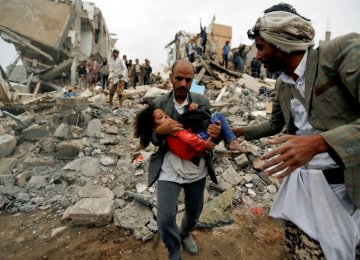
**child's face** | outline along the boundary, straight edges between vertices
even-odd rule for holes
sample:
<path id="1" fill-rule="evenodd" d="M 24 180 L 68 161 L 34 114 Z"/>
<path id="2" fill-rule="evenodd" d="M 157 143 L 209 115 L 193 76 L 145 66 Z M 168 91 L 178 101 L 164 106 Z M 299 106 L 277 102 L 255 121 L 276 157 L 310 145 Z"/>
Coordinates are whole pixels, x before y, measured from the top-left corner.
<path id="1" fill-rule="evenodd" d="M 165 122 L 169 120 L 171 120 L 171 119 L 165 112 L 160 109 L 155 109 L 153 113 L 153 118 L 155 125 L 155 127 L 157 127 Z"/>

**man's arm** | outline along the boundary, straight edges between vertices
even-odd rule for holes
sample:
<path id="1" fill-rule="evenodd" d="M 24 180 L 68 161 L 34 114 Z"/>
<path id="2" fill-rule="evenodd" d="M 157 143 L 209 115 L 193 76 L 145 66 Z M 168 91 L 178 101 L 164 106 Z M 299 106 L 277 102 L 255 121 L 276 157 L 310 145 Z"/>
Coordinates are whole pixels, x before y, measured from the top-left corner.
<path id="1" fill-rule="evenodd" d="M 263 167 L 266 173 L 270 175 L 282 170 L 286 169 L 278 178 L 288 175 L 295 169 L 309 162 L 316 154 L 324 152 L 334 153 L 337 158 L 341 160 L 340 165 L 346 168 L 351 168 L 360 164 L 360 117 L 354 121 L 316 135 L 306 136 L 283 136 L 270 141 L 271 144 L 281 144 L 281 146 L 262 156 L 261 159 L 272 159 L 266 163 Z M 324 56 L 323 67 L 329 77 L 339 77 L 343 85 L 342 87 L 346 87 L 348 92 L 350 92 L 356 107 L 360 107 L 360 54 L 358 50 L 360 49 L 360 34 L 352 34 L 349 36 L 344 36 L 342 40 L 339 39 L 332 42 L 327 46 L 328 50 Z M 274 169 L 268 170 L 268 168 L 275 165 L 277 165 Z"/>
<path id="2" fill-rule="evenodd" d="M 349 102 L 353 102 L 354 110 L 360 112 L 360 34 L 353 33 L 338 38 L 332 41 L 327 48 L 328 52 L 327 55 L 323 55 L 324 70 L 332 77 L 338 77 L 342 83 L 342 87 L 346 88 L 343 93 L 350 93 Z M 340 159 L 345 168 L 349 168 L 360 164 L 360 116 L 354 121 L 324 132 L 320 134 Z"/>
<path id="3" fill-rule="evenodd" d="M 276 96 L 274 100 L 273 99 L 272 112 L 271 117 L 269 121 L 254 126 L 234 128 L 232 129 L 235 134 L 237 137 L 244 136 L 246 140 L 249 140 L 260 139 L 258 138 L 274 135 L 279 133 L 283 128 L 285 124 L 284 116 L 283 116 L 278 97 Z"/>

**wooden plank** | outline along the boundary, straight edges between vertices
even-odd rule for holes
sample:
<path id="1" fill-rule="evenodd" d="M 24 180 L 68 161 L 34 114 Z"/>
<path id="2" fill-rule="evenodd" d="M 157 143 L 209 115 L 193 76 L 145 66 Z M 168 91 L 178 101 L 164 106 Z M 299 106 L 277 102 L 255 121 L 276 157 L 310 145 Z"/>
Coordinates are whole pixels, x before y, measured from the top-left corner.
<path id="1" fill-rule="evenodd" d="M 223 67 L 215 62 L 211 60 L 210 61 L 210 65 L 217 68 L 218 69 L 232 76 L 239 77 L 243 76 L 242 75 L 241 73 L 229 70 L 224 67 Z"/>
<path id="2" fill-rule="evenodd" d="M 43 98 L 41 97 L 35 97 L 37 98 L 32 98 L 25 100 L 21 102 L 23 105 L 27 105 L 31 103 L 35 102 Z"/>
<path id="3" fill-rule="evenodd" d="M 33 96 L 33 94 L 31 93 L 17 93 L 18 96 Z"/>
<path id="4" fill-rule="evenodd" d="M 222 88 L 217 98 L 216 98 L 215 102 L 219 102 L 225 93 L 227 89 L 227 86 L 226 86 Z"/>
<path id="5" fill-rule="evenodd" d="M 40 84 L 42 83 L 38 82 L 34 90 L 32 98 L 33 97 L 34 99 L 37 95 L 40 87 Z"/>
<path id="6" fill-rule="evenodd" d="M 194 78 L 197 84 L 200 83 L 201 80 L 206 72 L 206 70 L 204 67 L 200 70 L 199 74 L 196 74 L 198 75 Z"/>
<path id="7" fill-rule="evenodd" d="M 208 65 L 202 58 L 203 57 L 199 57 L 201 62 L 203 66 L 206 70 L 212 77 L 216 78 L 216 76 Z"/>

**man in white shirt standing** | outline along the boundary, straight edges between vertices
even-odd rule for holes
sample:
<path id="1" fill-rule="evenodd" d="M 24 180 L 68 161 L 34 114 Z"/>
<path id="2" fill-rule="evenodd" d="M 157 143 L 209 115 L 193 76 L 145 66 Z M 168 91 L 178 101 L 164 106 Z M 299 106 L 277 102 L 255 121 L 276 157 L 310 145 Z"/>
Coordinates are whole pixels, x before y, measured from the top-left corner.
<path id="1" fill-rule="evenodd" d="M 117 94 L 119 101 L 119 106 L 122 106 L 123 96 L 124 86 L 126 81 L 127 83 L 128 79 L 128 72 L 126 67 L 124 63 L 119 57 L 119 50 L 115 48 L 112 52 L 111 61 L 110 59 L 109 68 L 109 105 L 112 106 L 113 101 L 113 97 L 115 93 Z"/>

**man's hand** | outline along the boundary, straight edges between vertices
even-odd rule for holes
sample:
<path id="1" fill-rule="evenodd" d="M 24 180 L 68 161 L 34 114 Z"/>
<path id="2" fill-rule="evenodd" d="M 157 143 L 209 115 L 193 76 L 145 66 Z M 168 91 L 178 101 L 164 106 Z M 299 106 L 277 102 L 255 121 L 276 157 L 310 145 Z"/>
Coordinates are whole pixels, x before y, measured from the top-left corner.
<path id="1" fill-rule="evenodd" d="M 216 121 L 215 124 L 209 124 L 207 129 L 207 133 L 208 133 L 210 137 L 215 139 L 220 135 L 221 129 L 221 123 L 220 121 Z"/>
<path id="2" fill-rule="evenodd" d="M 205 148 L 207 151 L 211 151 L 215 148 L 216 144 L 214 144 L 211 140 L 211 138 L 208 138 L 205 143 Z"/>
<path id="3" fill-rule="evenodd" d="M 242 127 L 238 127 L 236 128 L 232 128 L 232 130 L 236 136 L 237 137 L 243 136 L 244 135 L 244 131 Z"/>
<path id="4" fill-rule="evenodd" d="M 266 175 L 272 175 L 278 172 L 286 170 L 276 177 L 279 179 L 291 174 L 294 170 L 303 165 L 309 162 L 316 154 L 321 153 L 327 151 L 329 147 L 321 135 L 301 136 L 288 135 L 284 135 L 279 137 L 271 139 L 267 142 L 270 144 L 281 144 L 279 147 L 265 154 L 260 157 L 260 160 L 271 159 L 262 166 L 262 170 L 264 170 Z M 270 170 L 268 168 L 272 167 L 276 166 Z"/>
<path id="5" fill-rule="evenodd" d="M 169 135 L 176 136 L 176 132 L 183 130 L 183 125 L 176 121 L 172 119 L 169 119 L 156 128 L 156 133 L 159 135 Z"/>

